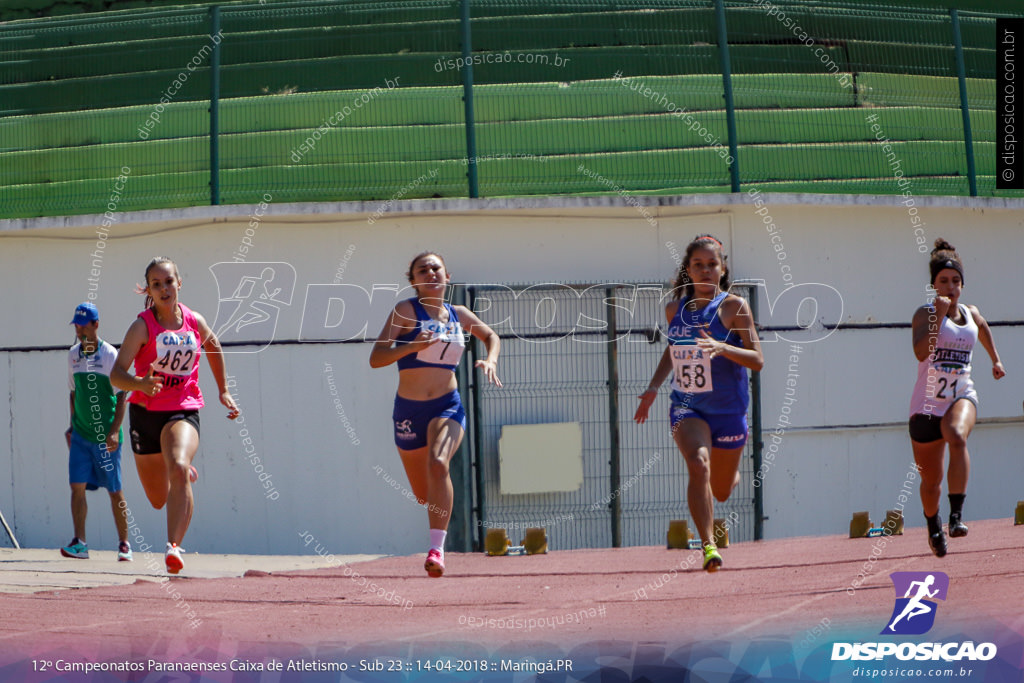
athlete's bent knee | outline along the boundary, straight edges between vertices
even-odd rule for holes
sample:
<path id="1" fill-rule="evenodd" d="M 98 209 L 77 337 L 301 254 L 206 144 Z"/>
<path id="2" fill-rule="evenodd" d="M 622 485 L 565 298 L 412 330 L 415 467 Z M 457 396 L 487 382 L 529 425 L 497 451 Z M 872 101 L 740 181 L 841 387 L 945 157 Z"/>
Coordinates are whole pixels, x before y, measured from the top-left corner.
<path id="1" fill-rule="evenodd" d="M 172 486 L 185 486 L 189 481 L 189 465 L 186 463 L 180 462 L 176 462 L 169 467 L 168 475 Z"/>
<path id="2" fill-rule="evenodd" d="M 952 428 L 946 440 L 950 448 L 959 449 L 966 448 L 967 442 L 967 435 L 965 430 L 958 428 Z"/>
<path id="3" fill-rule="evenodd" d="M 706 486 L 710 481 L 710 468 L 707 462 L 699 459 L 687 460 L 688 470 L 691 481 L 698 482 Z"/>
<path id="4" fill-rule="evenodd" d="M 443 478 L 449 476 L 449 465 L 444 459 L 440 458 L 432 457 L 429 462 L 429 469 L 430 475 L 434 478 Z"/>

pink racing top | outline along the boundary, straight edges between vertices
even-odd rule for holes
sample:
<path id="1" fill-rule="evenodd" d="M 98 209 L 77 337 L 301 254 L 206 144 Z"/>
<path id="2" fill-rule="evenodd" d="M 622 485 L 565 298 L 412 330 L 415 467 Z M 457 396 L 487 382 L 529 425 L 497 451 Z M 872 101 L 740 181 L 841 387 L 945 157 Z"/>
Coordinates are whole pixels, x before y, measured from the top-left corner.
<path id="1" fill-rule="evenodd" d="M 156 395 L 151 397 L 140 391 L 133 391 L 128 400 L 153 411 L 198 410 L 204 403 L 198 382 L 199 363 L 202 349 L 200 333 L 194 313 L 183 304 L 178 303 L 183 319 L 183 325 L 177 330 L 167 330 L 158 323 L 151 308 L 139 314 L 146 324 L 148 340 L 135 357 L 135 372 L 137 376 L 146 376 L 155 360 L 154 374 L 163 380 L 163 388 Z"/>

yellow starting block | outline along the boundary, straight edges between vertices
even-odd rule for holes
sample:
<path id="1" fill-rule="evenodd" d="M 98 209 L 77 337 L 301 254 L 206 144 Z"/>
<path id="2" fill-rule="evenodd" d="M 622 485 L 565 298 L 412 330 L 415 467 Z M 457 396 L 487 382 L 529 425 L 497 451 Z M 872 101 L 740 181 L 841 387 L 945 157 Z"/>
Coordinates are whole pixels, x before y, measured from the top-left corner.
<path id="1" fill-rule="evenodd" d="M 525 554 L 530 555 L 547 553 L 548 547 L 545 528 L 526 528 L 526 535 L 519 546 L 512 546 L 504 528 L 495 528 L 488 531 L 485 540 L 485 551 L 488 556 L 520 555 Z"/>
<path id="2" fill-rule="evenodd" d="M 850 523 L 849 538 L 858 538 L 867 537 L 872 527 L 871 521 L 869 516 L 869 512 L 865 511 L 855 512 Z"/>
<path id="3" fill-rule="evenodd" d="M 729 547 L 729 531 L 726 518 L 715 518 L 713 521 L 713 537 L 715 545 L 719 548 L 725 548 Z"/>
<path id="4" fill-rule="evenodd" d="M 688 526 L 688 522 L 685 520 L 670 520 L 667 534 L 666 545 L 667 549 L 688 549 L 691 536 Z"/>
<path id="5" fill-rule="evenodd" d="M 902 512 L 897 510 L 888 510 L 886 514 L 885 520 L 882 525 L 883 535 L 903 535 L 904 529 L 904 522 Z"/>
<path id="6" fill-rule="evenodd" d="M 538 528 L 527 528 L 525 537 L 522 542 L 525 549 L 526 554 L 530 555 L 547 553 L 548 545 L 545 527 Z"/>
<path id="7" fill-rule="evenodd" d="M 485 548 L 487 556 L 501 556 L 506 555 L 511 544 L 507 536 L 505 528 L 495 528 L 489 530 L 485 539 Z"/>

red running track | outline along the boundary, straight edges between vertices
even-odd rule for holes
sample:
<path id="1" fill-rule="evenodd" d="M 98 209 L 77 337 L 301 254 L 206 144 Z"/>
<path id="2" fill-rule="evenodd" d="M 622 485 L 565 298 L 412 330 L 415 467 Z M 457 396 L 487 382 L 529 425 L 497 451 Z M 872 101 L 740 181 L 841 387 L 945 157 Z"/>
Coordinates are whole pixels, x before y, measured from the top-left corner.
<path id="1" fill-rule="evenodd" d="M 650 547 L 564 551 L 535 556 L 489 557 L 482 554 L 447 554 L 447 574 L 439 580 L 426 577 L 420 556 L 385 558 L 348 567 L 222 579 L 175 578 L 164 585 L 139 580 L 134 585 L 1 596 L 3 618 L 0 622 L 0 664 L 61 652 L 89 658 L 143 657 L 158 652 L 164 657 L 228 657 L 240 653 L 270 653 L 383 642 L 435 647 L 437 643 L 470 643 L 491 649 L 540 642 L 566 648 L 601 640 L 676 643 L 721 639 L 735 643 L 770 635 L 786 637 L 793 643 L 812 644 L 855 631 L 878 634 L 894 608 L 890 571 L 942 571 L 950 576 L 949 594 L 937 616 L 935 633 L 968 634 L 977 629 L 997 629 L 1024 641 L 1024 527 L 1005 519 L 972 522 L 969 537 L 950 540 L 950 553 L 941 560 L 929 553 L 924 528 L 909 528 L 904 536 L 856 540 L 835 536 L 740 543 L 723 550 L 725 568 L 713 575 L 700 570 L 700 552 Z"/>

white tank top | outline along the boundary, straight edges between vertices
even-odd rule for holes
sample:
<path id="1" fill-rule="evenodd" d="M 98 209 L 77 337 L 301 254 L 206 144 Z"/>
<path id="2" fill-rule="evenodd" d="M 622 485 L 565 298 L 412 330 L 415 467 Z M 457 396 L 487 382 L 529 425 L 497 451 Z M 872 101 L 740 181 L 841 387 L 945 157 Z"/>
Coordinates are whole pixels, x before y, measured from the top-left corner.
<path id="1" fill-rule="evenodd" d="M 923 414 L 941 417 L 957 399 L 966 398 L 977 404 L 977 396 L 971 377 L 971 362 L 973 349 L 978 337 L 978 327 L 967 307 L 961 303 L 957 305 L 964 320 L 964 325 L 958 325 L 945 315 L 940 325 L 934 353 L 919 363 L 917 379 L 912 396 L 910 414 Z M 931 305 L 928 310 L 935 311 Z"/>

